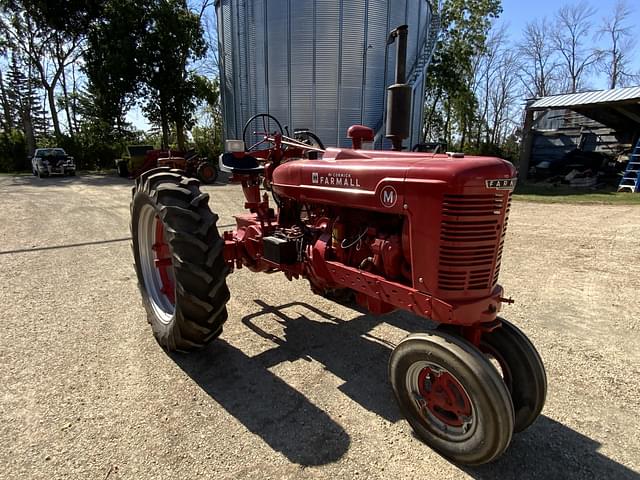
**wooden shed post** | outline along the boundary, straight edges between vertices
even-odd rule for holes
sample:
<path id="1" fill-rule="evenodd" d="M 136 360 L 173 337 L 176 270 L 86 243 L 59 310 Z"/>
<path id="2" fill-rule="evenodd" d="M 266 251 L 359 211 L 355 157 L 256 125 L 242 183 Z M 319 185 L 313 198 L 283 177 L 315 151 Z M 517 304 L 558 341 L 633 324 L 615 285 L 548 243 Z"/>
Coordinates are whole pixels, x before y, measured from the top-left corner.
<path id="1" fill-rule="evenodd" d="M 522 140 L 518 170 L 519 179 L 523 181 L 527 179 L 533 144 L 533 136 L 534 111 L 530 109 L 530 107 L 534 101 L 531 100 L 527 102 L 523 132 L 523 140 Z"/>

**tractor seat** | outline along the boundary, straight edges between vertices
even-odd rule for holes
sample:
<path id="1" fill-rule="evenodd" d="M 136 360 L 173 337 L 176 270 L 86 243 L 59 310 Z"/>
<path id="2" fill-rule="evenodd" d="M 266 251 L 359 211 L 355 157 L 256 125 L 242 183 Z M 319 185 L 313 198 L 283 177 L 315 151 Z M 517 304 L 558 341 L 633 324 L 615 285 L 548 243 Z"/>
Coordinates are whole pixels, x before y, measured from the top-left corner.
<path id="1" fill-rule="evenodd" d="M 238 158 L 232 153 L 224 153 L 220 158 L 220 169 L 235 174 L 264 174 L 264 166 L 261 165 L 256 158 L 246 154 L 242 157 Z"/>

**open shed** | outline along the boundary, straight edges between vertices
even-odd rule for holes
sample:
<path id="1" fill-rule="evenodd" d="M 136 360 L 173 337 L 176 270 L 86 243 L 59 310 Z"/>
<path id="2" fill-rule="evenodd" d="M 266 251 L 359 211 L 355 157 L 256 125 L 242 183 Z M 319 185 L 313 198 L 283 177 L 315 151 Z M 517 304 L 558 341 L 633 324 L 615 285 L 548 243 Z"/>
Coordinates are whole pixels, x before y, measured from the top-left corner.
<path id="1" fill-rule="evenodd" d="M 613 155 L 632 149 L 640 135 L 640 86 L 608 90 L 550 96 L 528 101 L 527 105 L 520 162 L 520 176 L 525 179 L 530 167 L 544 160 L 555 160 L 578 148 L 588 151 Z"/>

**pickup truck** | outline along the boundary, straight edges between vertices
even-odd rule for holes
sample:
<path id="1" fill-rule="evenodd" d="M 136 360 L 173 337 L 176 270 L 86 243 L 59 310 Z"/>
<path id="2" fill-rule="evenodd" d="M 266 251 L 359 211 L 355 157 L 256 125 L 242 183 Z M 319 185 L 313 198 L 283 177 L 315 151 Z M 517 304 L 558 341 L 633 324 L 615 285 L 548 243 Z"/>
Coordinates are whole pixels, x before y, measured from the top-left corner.
<path id="1" fill-rule="evenodd" d="M 52 175 L 75 175 L 76 169 L 75 163 L 73 157 L 67 155 L 64 149 L 60 148 L 40 148 L 35 150 L 32 160 L 32 173 L 40 178 Z"/>

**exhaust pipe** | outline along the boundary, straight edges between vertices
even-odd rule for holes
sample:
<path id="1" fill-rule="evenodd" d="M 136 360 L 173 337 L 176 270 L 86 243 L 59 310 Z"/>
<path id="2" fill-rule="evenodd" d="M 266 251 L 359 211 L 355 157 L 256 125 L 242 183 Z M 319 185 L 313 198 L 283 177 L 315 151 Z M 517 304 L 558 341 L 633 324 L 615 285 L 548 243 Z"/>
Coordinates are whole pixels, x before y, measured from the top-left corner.
<path id="1" fill-rule="evenodd" d="M 398 27 L 390 33 L 387 43 L 388 46 L 396 42 L 396 61 L 395 84 L 388 87 L 386 124 L 386 137 L 392 141 L 394 151 L 401 151 L 403 140 L 410 137 L 410 123 L 412 92 L 411 86 L 406 83 L 406 63 L 407 47 L 408 25 L 403 25 Z"/>

